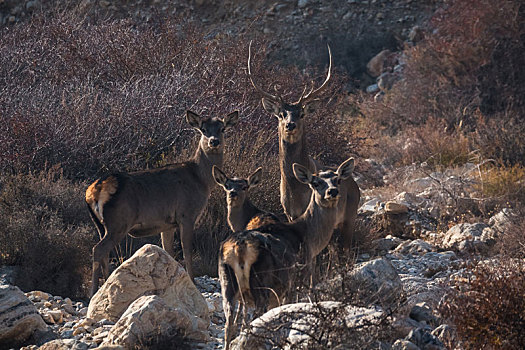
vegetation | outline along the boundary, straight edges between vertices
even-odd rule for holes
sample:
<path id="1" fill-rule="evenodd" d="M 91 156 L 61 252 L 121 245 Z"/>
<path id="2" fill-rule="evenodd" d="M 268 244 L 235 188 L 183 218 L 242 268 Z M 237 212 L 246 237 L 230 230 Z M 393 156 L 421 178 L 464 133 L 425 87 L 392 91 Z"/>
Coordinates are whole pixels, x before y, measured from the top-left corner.
<path id="1" fill-rule="evenodd" d="M 24 290 L 39 289 L 55 294 L 80 298 L 86 295 L 91 269 L 91 248 L 99 239 L 84 207 L 84 189 L 97 177 L 110 172 L 153 168 L 191 157 L 197 139 L 183 119 L 187 108 L 206 115 L 221 115 L 237 108 L 242 113 L 239 125 L 228 134 L 224 171 L 245 177 L 259 166 L 263 166 L 263 182 L 251 196 L 257 205 L 269 211 L 280 212 L 276 122 L 260 107 L 260 97 L 247 80 L 246 61 L 250 33 L 235 35 L 212 35 L 183 17 L 155 16 L 146 22 L 120 15 L 118 19 L 96 14 L 87 15 L 74 6 L 67 5 L 60 11 L 47 10 L 26 21 L 0 29 L 0 216 L 0 265 L 15 265 L 21 267 L 15 283 Z M 494 209 L 506 206 L 522 213 L 525 196 L 525 93 L 523 55 L 525 51 L 525 5 L 519 0 L 452 0 L 436 12 L 424 30 L 425 38 L 415 44 L 406 44 L 398 56 L 403 76 L 380 99 L 358 91 L 348 94 L 342 89 L 350 78 L 337 71 L 322 99 L 323 104 L 308 122 L 309 151 L 326 164 L 336 164 L 351 155 L 357 157 L 357 170 L 366 174 L 366 157 L 397 168 L 422 163 L 429 172 L 476 163 L 479 171 L 475 214 L 487 219 Z M 493 250 L 493 264 L 475 264 L 468 269 L 471 279 L 452 282 L 450 292 L 440 308 L 443 316 L 452 320 L 465 347 L 517 348 L 525 343 L 523 336 L 525 227 L 523 220 L 513 224 Z M 287 100 L 294 100 L 311 81 L 324 78 L 324 69 L 303 72 L 294 67 L 279 67 L 267 60 L 269 47 L 261 36 L 254 43 L 253 73 L 259 85 L 270 92 L 275 85 Z M 195 247 L 197 273 L 215 275 L 219 243 L 228 235 L 224 194 L 218 187 L 209 200 L 208 210 L 197 224 Z M 123 243 L 116 258 L 124 258 L 143 242 Z M 321 270 L 339 258 L 333 250 L 320 260 Z M 362 235 L 375 229 L 359 222 Z M 381 184 L 382 179 L 365 178 L 370 183 Z M 349 332 L 342 338 L 346 343 L 355 333 Z"/>

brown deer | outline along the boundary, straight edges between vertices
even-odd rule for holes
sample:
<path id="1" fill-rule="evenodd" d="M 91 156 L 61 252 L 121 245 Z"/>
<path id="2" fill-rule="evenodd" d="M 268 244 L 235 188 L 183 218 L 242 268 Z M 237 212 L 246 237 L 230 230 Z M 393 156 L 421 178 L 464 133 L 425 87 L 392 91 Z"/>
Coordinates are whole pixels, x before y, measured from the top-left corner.
<path id="1" fill-rule="evenodd" d="M 215 180 L 224 190 L 227 194 L 227 209 L 228 213 L 227 218 L 228 223 L 232 231 L 236 232 L 244 230 L 252 230 L 271 223 L 277 223 L 280 221 L 278 217 L 272 213 L 266 212 L 256 207 L 251 201 L 248 196 L 248 190 L 260 183 L 262 175 L 262 168 L 259 168 L 246 179 L 236 177 L 230 178 L 217 166 L 213 166 L 212 172 Z"/>
<path id="2" fill-rule="evenodd" d="M 99 179 L 89 186 L 86 192 L 86 202 L 92 219 L 102 239 L 93 249 L 92 295 L 96 292 L 101 275 L 107 279 L 109 252 L 128 234 L 135 238 L 161 234 L 162 246 L 170 255 L 174 256 L 174 231 L 179 227 L 185 266 L 189 275 L 193 278 L 192 261 L 192 245 L 194 224 L 205 208 L 215 182 L 212 176 L 212 166 L 217 165 L 222 166 L 224 146 L 224 131 L 237 123 L 239 115 L 238 110 L 221 119 L 214 117 L 205 119 L 188 110 L 186 117 L 188 123 L 200 132 L 201 138 L 194 157 L 188 161 L 155 169 L 128 173 L 116 173 Z"/>
<path id="3" fill-rule="evenodd" d="M 351 158 L 341 164 L 336 171 L 328 170 L 314 174 L 307 168 L 296 163 L 293 166 L 293 172 L 298 181 L 310 187 L 310 202 L 304 213 L 297 219 L 289 223 L 281 223 L 265 225 L 255 230 L 236 232 L 221 244 L 219 256 L 219 276 L 226 320 L 225 333 L 225 349 L 229 349 L 229 345 L 236 331 L 238 319 L 244 307 L 244 322 L 248 321 L 246 308 L 254 306 L 258 315 L 269 309 L 285 302 L 290 286 L 295 264 L 312 262 L 314 257 L 328 245 L 337 219 L 338 211 L 338 203 L 341 198 L 340 184 L 351 176 L 355 161 Z M 235 305 L 237 304 L 237 313 L 234 319 Z"/>
<path id="4" fill-rule="evenodd" d="M 310 199 L 310 189 L 295 178 L 293 173 L 292 164 L 297 163 L 303 165 L 313 172 L 320 166 L 308 155 L 305 127 L 306 116 L 313 111 L 311 104 L 327 86 L 331 76 L 332 57 L 330 48 L 328 45 L 329 63 L 328 72 L 326 78 L 320 87 L 305 94 L 306 87 L 297 102 L 291 103 L 285 102 L 281 96 L 268 93 L 256 85 L 253 79 L 251 71 L 251 43 L 250 41 L 248 63 L 248 76 L 253 87 L 263 96 L 262 101 L 263 108 L 278 119 L 279 148 L 279 159 L 281 179 L 280 186 L 280 194 L 281 204 L 290 222 L 298 217 L 307 209 Z M 338 214 L 337 226 L 341 231 L 344 248 L 349 248 L 355 240 L 354 233 L 354 228 L 360 196 L 360 190 L 353 178 L 349 177 L 341 186 L 341 198 L 338 205 L 339 209 Z"/>

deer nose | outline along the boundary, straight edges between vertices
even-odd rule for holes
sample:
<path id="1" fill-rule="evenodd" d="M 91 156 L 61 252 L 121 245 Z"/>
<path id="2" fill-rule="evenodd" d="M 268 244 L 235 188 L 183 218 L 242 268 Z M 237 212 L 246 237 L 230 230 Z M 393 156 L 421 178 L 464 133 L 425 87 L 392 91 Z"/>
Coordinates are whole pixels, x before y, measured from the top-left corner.
<path id="1" fill-rule="evenodd" d="M 287 132 L 288 131 L 293 131 L 296 127 L 296 123 L 294 122 L 288 122 L 286 125 Z"/>
<path id="2" fill-rule="evenodd" d="M 332 197 L 334 197 L 334 198 L 338 196 L 339 192 L 337 188 L 333 188 L 328 190 L 328 194 Z"/>
<path id="3" fill-rule="evenodd" d="M 231 198 L 236 198 L 238 195 L 238 193 L 234 191 L 230 191 L 229 194 Z"/>
<path id="4" fill-rule="evenodd" d="M 209 145 L 212 147 L 216 147 L 219 146 L 220 142 L 218 138 L 211 138 L 209 141 Z"/>

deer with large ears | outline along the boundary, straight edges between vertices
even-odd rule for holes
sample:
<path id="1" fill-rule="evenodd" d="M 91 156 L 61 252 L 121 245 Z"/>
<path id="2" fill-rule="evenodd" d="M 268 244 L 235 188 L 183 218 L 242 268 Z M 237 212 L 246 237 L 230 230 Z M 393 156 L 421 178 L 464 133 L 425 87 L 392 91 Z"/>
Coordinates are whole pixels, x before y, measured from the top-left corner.
<path id="1" fill-rule="evenodd" d="M 213 166 L 212 172 L 215 180 L 224 190 L 227 195 L 227 220 L 230 227 L 233 232 L 245 230 L 251 230 L 272 223 L 276 223 L 280 221 L 276 215 L 262 210 L 254 205 L 249 198 L 248 194 L 248 190 L 259 184 L 262 177 L 262 168 L 259 168 L 246 179 L 235 177 L 228 177 L 218 166 Z"/>
<path id="2" fill-rule="evenodd" d="M 193 278 L 192 261 L 192 248 L 194 224 L 203 211 L 208 201 L 212 188 L 215 184 L 212 174 L 213 165 L 222 166 L 224 147 L 224 131 L 237 123 L 239 115 L 238 110 L 222 118 L 213 117 L 203 118 L 188 110 L 186 116 L 188 123 L 200 133 L 200 140 L 193 158 L 185 162 L 155 169 L 128 173 L 118 173 L 100 178 L 88 187 L 85 199 L 92 219 L 102 240 L 93 249 L 92 295 L 97 291 L 100 277 L 108 278 L 108 262 L 110 251 L 128 234 L 135 238 L 161 234 L 162 246 L 170 255 L 174 256 L 174 232 L 179 227 L 185 266 L 189 275 Z"/>
<path id="3" fill-rule="evenodd" d="M 292 165 L 296 163 L 303 165 L 313 172 L 320 166 L 308 155 L 306 133 L 306 126 L 308 115 L 313 112 L 311 105 L 326 87 L 331 77 L 332 58 L 330 49 L 328 45 L 329 63 L 328 72 L 326 78 L 320 87 L 305 94 L 306 87 L 297 102 L 289 103 L 283 100 L 282 96 L 270 94 L 255 84 L 251 71 L 251 43 L 250 41 L 248 63 L 248 76 L 253 87 L 263 96 L 262 101 L 263 109 L 278 119 L 279 149 L 279 159 L 281 180 L 280 185 L 280 200 L 285 213 L 290 221 L 299 217 L 307 208 L 310 200 L 310 189 L 298 180 L 294 175 Z M 348 248 L 355 242 L 354 229 L 360 197 L 360 191 L 354 179 L 350 177 L 340 185 L 341 197 L 338 206 L 339 207 L 337 225 L 341 232 L 343 240 L 343 247 Z"/>
<path id="4" fill-rule="evenodd" d="M 341 184 L 350 177 L 354 166 L 354 159 L 350 158 L 341 164 L 336 171 L 328 170 L 314 174 L 307 168 L 296 163 L 293 166 L 294 177 L 310 188 L 310 201 L 308 207 L 301 216 L 292 222 L 265 225 L 255 230 L 247 230 L 235 233 L 221 244 L 218 267 L 226 321 L 225 332 L 225 349 L 228 349 L 237 327 L 237 322 L 244 307 L 244 323 L 248 322 L 246 308 L 255 307 L 259 314 L 286 301 L 293 277 L 294 267 L 299 263 L 310 263 L 329 243 L 338 215 L 338 202 L 342 199 Z M 236 305 L 238 314 L 234 317 Z"/>

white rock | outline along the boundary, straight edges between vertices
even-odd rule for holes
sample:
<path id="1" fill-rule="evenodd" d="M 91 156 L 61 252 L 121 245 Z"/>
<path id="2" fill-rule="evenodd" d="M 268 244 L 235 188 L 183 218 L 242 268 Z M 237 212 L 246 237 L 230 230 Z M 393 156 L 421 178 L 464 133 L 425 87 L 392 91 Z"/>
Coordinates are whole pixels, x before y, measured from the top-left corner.
<path id="1" fill-rule="evenodd" d="M 487 242 L 482 240 L 483 230 L 489 226 L 482 223 L 471 224 L 463 223 L 451 227 L 446 233 L 443 240 L 443 246 L 446 248 L 453 248 L 462 251 L 466 251 L 483 250 L 487 248 Z"/>
<path id="2" fill-rule="evenodd" d="M 397 301 L 401 296 L 403 289 L 399 275 L 388 259 L 380 258 L 356 265 L 354 269 L 349 273 L 348 277 L 345 281 L 350 289 L 355 291 L 363 304 L 367 305 L 371 303 L 391 303 Z"/>
<path id="3" fill-rule="evenodd" d="M 88 317 L 98 320 L 105 318 L 114 322 L 118 320 L 131 303 L 141 296 L 153 294 L 162 297 L 166 304 L 175 308 L 183 306 L 202 319 L 209 321 L 208 305 L 202 295 L 197 289 L 183 267 L 161 248 L 155 245 L 147 244 L 140 249 L 114 271 L 108 279 L 92 298 L 88 307 Z"/>
<path id="4" fill-rule="evenodd" d="M 251 322 L 249 329 L 242 332 L 231 344 L 233 350 L 250 349 L 270 349 L 272 344 L 286 344 L 283 349 L 307 348 L 314 345 L 311 335 L 315 330 L 314 325 L 325 321 L 328 328 L 330 323 L 339 323 L 343 321 L 348 328 L 355 328 L 363 325 L 377 322 L 382 316 L 382 311 L 375 308 L 365 308 L 353 306 L 344 306 L 341 302 L 327 301 L 314 304 L 306 303 L 289 304 L 273 309 Z M 335 311 L 338 317 L 326 318 L 327 313 L 333 315 Z"/>
<path id="5" fill-rule="evenodd" d="M 163 299 L 155 295 L 141 297 L 131 304 L 124 314 L 112 328 L 101 345 L 120 345 L 125 347 L 131 349 L 149 337 L 164 334 L 172 334 L 173 330 L 177 330 L 177 333 L 187 338 L 198 341 L 209 341 L 209 336 L 207 330 L 209 322 L 202 319 L 192 314 L 193 313 L 183 307 L 173 308 L 166 304 Z"/>
<path id="6" fill-rule="evenodd" d="M 18 287 L 5 284 L 0 284 L 0 344 L 5 343 L 15 343 L 22 342 L 29 338 L 36 330 L 46 330 L 47 326 L 35 307 L 31 302 Z"/>

